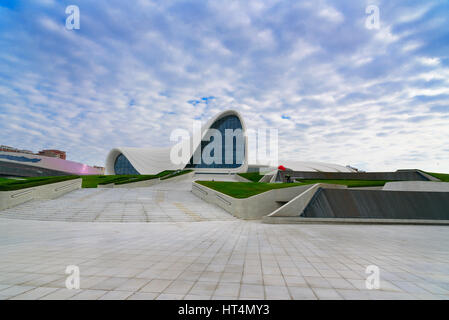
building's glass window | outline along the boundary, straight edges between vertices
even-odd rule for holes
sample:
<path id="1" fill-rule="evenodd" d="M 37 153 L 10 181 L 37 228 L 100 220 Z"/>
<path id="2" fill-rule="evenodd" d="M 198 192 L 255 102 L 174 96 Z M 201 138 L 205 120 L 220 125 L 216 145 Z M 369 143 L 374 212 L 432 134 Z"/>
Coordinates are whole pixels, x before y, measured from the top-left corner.
<path id="1" fill-rule="evenodd" d="M 41 159 L 37 158 L 29 158 L 22 156 L 4 155 L 0 155 L 0 159 L 1 158 L 14 161 L 25 162 L 29 162 L 36 163 L 41 161 Z"/>
<path id="2" fill-rule="evenodd" d="M 123 154 L 121 154 L 115 159 L 114 170 L 116 175 L 126 175 L 131 174 L 138 175 L 140 174 Z"/>
<path id="3" fill-rule="evenodd" d="M 193 156 L 185 168 L 230 168 L 238 168 L 243 164 L 245 155 L 244 156 L 245 148 L 245 139 L 242 134 L 242 139 L 238 139 L 237 137 L 232 137 L 232 141 L 228 139 L 228 144 L 232 142 L 232 154 L 230 159 L 226 159 L 226 148 L 225 129 L 231 129 L 235 130 L 238 129 L 243 130 L 240 120 L 236 115 L 230 115 L 215 121 L 210 128 L 220 131 L 222 138 L 221 147 L 222 145 L 221 159 L 220 163 L 212 163 L 210 164 L 204 163 L 204 156 L 201 157 L 201 163 L 197 164 L 193 164 Z M 213 142 L 213 136 L 210 141 L 201 141 L 201 152 L 204 153 L 207 145 Z M 214 151 L 213 149 L 210 156 L 214 156 Z M 239 143 L 240 141 L 240 145 L 236 145 Z"/>

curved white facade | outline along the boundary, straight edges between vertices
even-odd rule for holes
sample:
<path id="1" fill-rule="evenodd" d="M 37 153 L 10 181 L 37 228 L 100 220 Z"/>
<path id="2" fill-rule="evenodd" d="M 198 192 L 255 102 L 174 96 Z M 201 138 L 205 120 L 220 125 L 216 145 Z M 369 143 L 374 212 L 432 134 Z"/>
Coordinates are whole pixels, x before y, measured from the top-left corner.
<path id="1" fill-rule="evenodd" d="M 340 165 L 327 163 L 317 162 L 309 162 L 289 160 L 279 160 L 279 165 L 283 165 L 286 168 L 291 169 L 294 171 L 300 171 L 323 172 L 355 172 L 354 170 L 344 166 Z"/>
<path id="2" fill-rule="evenodd" d="M 105 170 L 107 174 L 116 174 L 115 165 L 117 159 L 122 153 L 138 173 L 143 174 L 156 174 L 164 170 L 175 170 L 184 169 L 188 163 L 174 164 L 170 158 L 170 152 L 173 147 L 161 148 L 135 148 L 122 147 L 112 149 L 107 156 Z M 195 142 L 197 144 L 190 149 L 188 159 L 190 160 L 194 152 L 191 150 L 196 150 L 201 146 L 201 142 L 206 135 L 209 129 L 218 121 L 228 116 L 236 116 L 240 122 L 244 138 L 244 161 L 238 168 L 191 168 L 198 172 L 210 173 L 215 172 L 231 173 L 246 172 L 248 165 L 248 148 L 247 139 L 245 134 L 246 130 L 246 126 L 242 117 L 237 111 L 231 110 L 227 110 L 217 115 L 208 121 L 201 129 L 201 141 Z M 194 144 L 193 139 L 190 138 L 189 145 Z"/>
<path id="3" fill-rule="evenodd" d="M 194 169 L 196 172 L 207 173 L 230 173 L 247 172 L 248 168 L 248 140 L 245 133 L 247 129 L 244 121 L 242 117 L 237 111 L 231 110 L 227 110 L 215 116 L 206 123 L 201 129 L 201 137 L 200 141 L 194 142 L 192 138 L 189 141 L 189 149 L 188 160 L 179 164 L 173 163 L 170 157 L 172 147 L 160 148 L 133 148 L 125 147 L 115 148 L 110 151 L 106 160 L 106 174 L 122 174 L 115 171 L 116 164 L 122 154 L 128 166 L 132 166 L 132 172 L 138 174 L 156 174 L 165 170 L 180 170 L 186 168 Z M 239 119 L 244 138 L 244 159 L 243 164 L 235 168 L 226 168 L 218 166 L 214 168 L 206 167 L 192 167 L 189 163 L 193 153 L 192 150 L 196 150 L 201 147 L 201 141 L 208 141 L 205 137 L 209 129 L 214 128 L 212 127 L 222 119 L 230 118 L 227 116 L 234 116 Z M 333 172 L 353 172 L 354 170 L 344 166 L 333 164 L 317 162 L 309 162 L 289 160 L 279 160 L 278 164 L 295 171 L 310 171 Z M 270 170 L 278 169 L 265 166 L 260 166 Z M 193 142 L 197 145 L 192 146 Z"/>

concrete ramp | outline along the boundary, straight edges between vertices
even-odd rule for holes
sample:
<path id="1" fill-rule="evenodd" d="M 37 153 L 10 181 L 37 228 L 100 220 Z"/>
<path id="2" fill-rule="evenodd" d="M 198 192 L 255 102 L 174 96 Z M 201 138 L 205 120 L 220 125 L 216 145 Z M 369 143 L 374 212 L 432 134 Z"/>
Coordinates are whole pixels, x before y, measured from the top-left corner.
<path id="1" fill-rule="evenodd" d="M 386 191 L 411 191 L 432 192 L 449 192 L 449 183 L 444 182 L 424 181 L 399 181 L 395 182 L 387 182 L 382 189 Z"/>
<path id="2" fill-rule="evenodd" d="M 315 172 L 293 171 L 279 171 L 276 180 L 278 181 L 287 182 L 287 174 L 293 180 L 315 179 L 336 180 L 340 179 L 349 180 L 378 180 L 401 181 L 438 181 L 440 180 L 419 170 L 400 170 L 393 172 Z"/>
<path id="3" fill-rule="evenodd" d="M 304 191 L 281 207 L 269 214 L 268 217 L 290 217 L 299 216 L 304 210 L 313 198 L 316 192 L 321 188 L 332 188 L 343 189 L 348 188 L 343 185 L 339 185 L 323 184 L 319 183 L 306 187 Z"/>
<path id="4" fill-rule="evenodd" d="M 330 189 L 319 189 L 311 200 L 301 216 L 307 218 L 355 218 L 388 219 L 412 219 L 435 220 L 449 220 L 449 192 L 414 192 L 370 190 Z"/>

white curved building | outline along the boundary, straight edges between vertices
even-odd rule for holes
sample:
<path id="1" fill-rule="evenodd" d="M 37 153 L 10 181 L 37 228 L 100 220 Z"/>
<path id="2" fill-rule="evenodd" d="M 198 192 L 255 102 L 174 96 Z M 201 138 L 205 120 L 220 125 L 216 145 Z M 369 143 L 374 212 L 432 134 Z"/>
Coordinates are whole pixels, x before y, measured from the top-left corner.
<path id="1" fill-rule="evenodd" d="M 171 155 L 173 147 L 161 148 L 132 148 L 122 147 L 112 149 L 107 156 L 105 169 L 107 174 L 155 174 L 165 170 L 193 169 L 197 172 L 206 173 L 230 173 L 247 172 L 248 160 L 247 139 L 245 135 L 246 127 L 242 117 L 237 111 L 231 110 L 227 110 L 217 115 L 208 121 L 201 129 L 201 138 L 196 141 L 192 138 L 188 141 L 188 153 L 185 159 L 189 159 L 178 163 L 173 163 Z M 215 129 L 221 133 L 222 140 L 221 142 L 222 150 L 214 149 L 213 153 L 217 152 L 220 161 L 213 163 L 208 163 L 204 161 L 205 155 L 209 151 L 208 147 L 214 143 L 214 139 L 211 139 L 211 129 Z M 225 148 L 230 146 L 229 141 L 225 139 L 227 128 L 236 132 L 240 129 L 241 135 L 232 138 L 232 160 L 226 155 Z M 199 154 L 200 157 L 193 157 L 194 154 Z"/>
<path id="2" fill-rule="evenodd" d="M 294 171 L 301 171 L 308 172 L 306 171 L 315 172 L 355 172 L 355 170 L 342 165 L 326 163 L 318 162 L 299 161 L 291 160 L 279 160 L 279 164 L 285 167 Z"/>
<path id="3" fill-rule="evenodd" d="M 236 173 L 248 171 L 248 140 L 245 133 L 247 129 L 243 118 L 237 111 L 227 110 L 210 119 L 201 129 L 201 139 L 190 138 L 186 143 L 188 153 L 182 162 L 173 161 L 173 147 L 159 148 L 136 148 L 122 147 L 112 149 L 107 156 L 105 169 L 107 174 L 156 174 L 165 170 L 193 169 L 199 173 Z M 349 172 L 354 172 L 349 168 L 339 165 L 316 162 L 306 162 L 286 160 L 279 161 L 279 165 L 297 171 Z M 211 138 L 211 129 L 217 130 L 221 135 L 221 147 L 215 149 L 212 153 L 220 162 L 209 163 L 204 159 L 210 153 L 215 140 Z M 231 136 L 232 140 L 227 140 L 226 132 L 227 128 L 237 132 L 241 132 L 241 136 Z M 268 170 L 268 166 L 260 165 L 250 165 L 250 171 L 256 171 L 263 168 Z M 225 152 L 228 150 L 232 151 L 232 156 Z M 275 167 L 270 170 L 278 169 Z"/>

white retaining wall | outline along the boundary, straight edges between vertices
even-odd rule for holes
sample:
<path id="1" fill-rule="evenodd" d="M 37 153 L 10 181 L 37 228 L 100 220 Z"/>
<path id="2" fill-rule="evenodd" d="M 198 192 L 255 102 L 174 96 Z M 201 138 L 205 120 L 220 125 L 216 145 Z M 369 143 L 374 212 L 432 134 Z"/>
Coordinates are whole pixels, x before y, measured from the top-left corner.
<path id="1" fill-rule="evenodd" d="M 310 185 L 275 189 L 243 199 L 238 199 L 209 188 L 195 182 L 192 182 L 192 192 L 197 196 L 207 202 L 215 204 L 219 206 L 236 217 L 247 220 L 260 219 L 282 206 L 282 204 L 291 200 L 309 188 L 310 188 Z"/>
<path id="2" fill-rule="evenodd" d="M 39 186 L 11 191 L 0 191 L 0 210 L 7 209 L 28 201 L 36 199 L 53 199 L 72 191 L 81 188 L 82 180 L 81 178 Z"/>
<path id="3" fill-rule="evenodd" d="M 348 187 L 344 185 L 326 184 L 319 183 L 317 184 L 307 186 L 308 188 L 298 195 L 293 199 L 283 206 L 268 215 L 270 217 L 290 217 L 299 216 L 305 209 L 317 191 L 321 188 L 333 188 L 344 189 Z"/>

